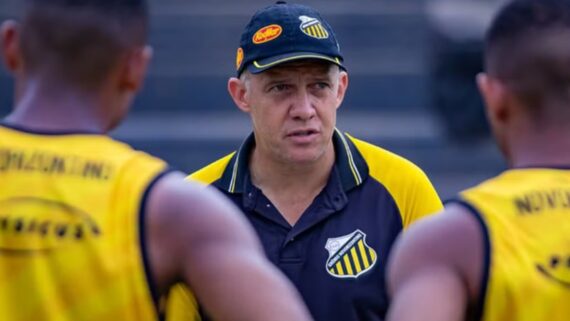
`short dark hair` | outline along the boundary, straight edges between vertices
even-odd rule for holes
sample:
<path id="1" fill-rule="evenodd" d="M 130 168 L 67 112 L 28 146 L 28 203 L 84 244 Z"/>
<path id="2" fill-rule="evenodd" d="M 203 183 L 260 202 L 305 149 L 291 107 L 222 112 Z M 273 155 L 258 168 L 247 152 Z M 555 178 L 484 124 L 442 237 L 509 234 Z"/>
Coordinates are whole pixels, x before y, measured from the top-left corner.
<path id="1" fill-rule="evenodd" d="M 489 74 L 501 80 L 530 108 L 535 110 L 546 105 L 570 104 L 570 0 L 515 0 L 506 4 L 496 15 L 486 36 L 485 60 L 486 70 Z"/>
<path id="2" fill-rule="evenodd" d="M 121 55 L 126 49 L 146 43 L 148 31 L 148 8 L 145 0 L 27 0 L 22 25 L 22 49 L 26 67 L 28 71 L 33 72 L 47 68 L 48 72 L 56 73 L 63 80 L 84 87 L 92 88 L 101 85 L 104 80 Z"/>

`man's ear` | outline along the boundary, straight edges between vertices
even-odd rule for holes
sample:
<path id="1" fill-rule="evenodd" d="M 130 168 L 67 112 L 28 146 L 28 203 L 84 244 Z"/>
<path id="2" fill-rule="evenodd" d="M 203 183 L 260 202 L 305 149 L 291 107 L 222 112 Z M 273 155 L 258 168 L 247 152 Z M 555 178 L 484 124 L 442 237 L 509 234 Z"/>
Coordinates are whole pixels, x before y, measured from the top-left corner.
<path id="1" fill-rule="evenodd" d="M 153 50 L 151 46 L 146 45 L 144 47 L 133 50 L 125 56 L 121 69 L 120 84 L 121 89 L 134 92 L 139 91 L 144 83 L 149 65 L 153 55 Z"/>
<path id="2" fill-rule="evenodd" d="M 336 98 L 337 100 L 337 104 L 336 108 L 338 109 L 341 105 L 344 99 L 346 91 L 348 87 L 349 82 L 349 78 L 347 72 L 341 70 L 339 74 L 339 81 Z"/>
<path id="3" fill-rule="evenodd" d="M 8 71 L 14 74 L 22 70 L 24 63 L 21 50 L 19 26 L 18 23 L 12 20 L 7 20 L 0 27 L 0 48 L 4 63 Z"/>
<path id="4" fill-rule="evenodd" d="M 231 97 L 238 108 L 242 111 L 248 113 L 252 110 L 251 109 L 248 98 L 248 87 L 246 83 L 247 80 L 243 80 L 235 77 L 231 77 L 228 81 L 227 89 Z"/>
<path id="5" fill-rule="evenodd" d="M 509 97 L 510 92 L 503 82 L 485 73 L 479 73 L 476 78 L 476 81 L 480 92 L 485 104 L 485 110 L 490 122 L 494 124 L 501 124 L 508 120 L 510 116 L 509 103 L 510 95 Z"/>

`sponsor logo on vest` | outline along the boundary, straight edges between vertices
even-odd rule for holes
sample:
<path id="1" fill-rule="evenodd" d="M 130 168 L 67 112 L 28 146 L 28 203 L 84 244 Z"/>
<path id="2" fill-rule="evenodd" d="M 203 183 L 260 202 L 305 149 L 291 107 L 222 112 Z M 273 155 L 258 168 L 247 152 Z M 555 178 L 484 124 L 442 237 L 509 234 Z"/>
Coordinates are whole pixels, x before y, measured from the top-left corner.
<path id="1" fill-rule="evenodd" d="M 326 39 L 330 36 L 326 29 L 323 25 L 318 19 L 306 16 L 300 16 L 301 23 L 300 28 L 303 33 L 311 37 L 319 39 Z"/>
<path id="2" fill-rule="evenodd" d="M 87 213 L 79 209 L 64 203 L 40 198 L 28 197 L 12 198 L 0 201 L 0 254 L 10 254 L 19 255 L 34 254 L 50 251 L 79 242 L 99 237 L 102 233 L 100 229 Z"/>
<path id="3" fill-rule="evenodd" d="M 366 242 L 366 234 L 359 230 L 357 230 L 349 234 L 334 238 L 329 238 L 326 243 L 325 248 L 329 253 L 329 257 L 326 263 L 326 271 L 332 276 L 338 278 L 356 278 L 372 269 L 377 260 L 377 254 Z"/>
<path id="4" fill-rule="evenodd" d="M 87 159 L 71 155 L 64 155 L 40 151 L 19 150 L 0 148 L 0 174 L 12 172 L 18 172 L 40 174 L 52 176 L 59 175 L 72 176 L 89 180 L 100 181 L 108 181 L 113 174 L 114 170 L 112 165 L 101 160 L 91 159 Z"/>
<path id="5" fill-rule="evenodd" d="M 546 264 L 541 263 L 537 263 L 536 267 L 540 274 L 541 274 L 551 281 L 570 289 L 570 255 L 566 256 L 556 255 L 552 255 L 548 260 Z"/>
<path id="6" fill-rule="evenodd" d="M 260 44 L 268 42 L 273 40 L 277 38 L 281 35 L 282 31 L 282 27 L 276 24 L 266 26 L 258 30 L 254 35 L 252 39 L 253 43 L 256 44 Z"/>

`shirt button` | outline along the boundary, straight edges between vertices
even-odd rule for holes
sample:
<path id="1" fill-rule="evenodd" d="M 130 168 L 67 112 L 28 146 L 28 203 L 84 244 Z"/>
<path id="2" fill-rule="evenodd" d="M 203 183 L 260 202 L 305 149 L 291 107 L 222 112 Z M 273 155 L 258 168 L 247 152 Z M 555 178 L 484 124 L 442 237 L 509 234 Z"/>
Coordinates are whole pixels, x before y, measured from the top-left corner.
<path id="1" fill-rule="evenodd" d="M 266 207 L 269 208 L 272 206 L 270 204 L 266 204 Z"/>
<path id="2" fill-rule="evenodd" d="M 248 198 L 250 198 L 250 200 L 253 196 L 254 195 L 250 192 L 249 194 L 248 192 Z"/>

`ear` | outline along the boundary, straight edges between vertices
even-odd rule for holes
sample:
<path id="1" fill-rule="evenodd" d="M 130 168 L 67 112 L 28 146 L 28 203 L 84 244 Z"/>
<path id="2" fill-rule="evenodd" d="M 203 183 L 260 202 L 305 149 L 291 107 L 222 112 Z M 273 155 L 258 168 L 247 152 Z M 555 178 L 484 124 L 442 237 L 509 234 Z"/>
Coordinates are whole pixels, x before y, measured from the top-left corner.
<path id="1" fill-rule="evenodd" d="M 248 113 L 251 111 L 251 108 L 248 101 L 248 90 L 246 80 L 242 80 L 235 77 L 231 77 L 228 81 L 227 89 L 231 97 L 238 108 L 242 111 Z"/>
<path id="2" fill-rule="evenodd" d="M 0 27 L 0 40 L 1 52 L 5 66 L 10 72 L 15 74 L 21 70 L 23 66 L 23 60 L 21 52 L 19 27 L 17 23 L 12 20 L 8 20 L 3 23 Z"/>
<path id="3" fill-rule="evenodd" d="M 142 48 L 137 48 L 126 55 L 120 77 L 120 86 L 122 90 L 134 92 L 138 91 L 142 86 L 147 73 L 148 67 L 153 55 L 153 48 L 147 45 Z"/>
<path id="4" fill-rule="evenodd" d="M 344 99 L 346 91 L 348 87 L 349 82 L 349 78 L 347 72 L 343 71 L 340 71 L 339 76 L 339 82 L 337 91 L 337 95 L 336 100 L 337 98 L 337 104 L 336 108 L 338 109 L 341 105 Z"/>
<path id="5" fill-rule="evenodd" d="M 510 111 L 509 113 L 508 94 L 508 90 L 501 81 L 485 73 L 479 73 L 476 77 L 476 81 L 485 104 L 485 110 L 490 122 L 495 123 L 503 123 L 509 119 Z"/>

